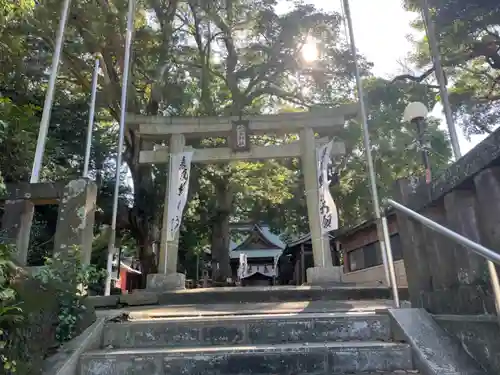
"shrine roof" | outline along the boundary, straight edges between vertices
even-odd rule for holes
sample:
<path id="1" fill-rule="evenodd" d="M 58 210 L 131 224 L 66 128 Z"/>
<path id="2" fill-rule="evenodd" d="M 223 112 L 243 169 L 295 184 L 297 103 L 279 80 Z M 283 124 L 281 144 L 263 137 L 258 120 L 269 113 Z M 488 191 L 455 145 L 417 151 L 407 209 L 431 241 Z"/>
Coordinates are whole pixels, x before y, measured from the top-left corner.
<path id="1" fill-rule="evenodd" d="M 237 250 L 244 250 L 253 251 L 266 249 L 266 246 L 262 246 L 260 248 L 246 248 L 246 246 L 251 237 L 258 237 L 263 241 L 262 245 L 263 245 L 267 242 L 269 246 L 268 250 L 275 250 L 273 249 L 283 250 L 287 245 L 281 240 L 279 236 L 271 232 L 268 226 L 262 225 L 254 225 L 250 230 L 248 235 L 244 236 L 241 240 L 236 242 L 231 240 L 230 245 L 230 252 Z"/>

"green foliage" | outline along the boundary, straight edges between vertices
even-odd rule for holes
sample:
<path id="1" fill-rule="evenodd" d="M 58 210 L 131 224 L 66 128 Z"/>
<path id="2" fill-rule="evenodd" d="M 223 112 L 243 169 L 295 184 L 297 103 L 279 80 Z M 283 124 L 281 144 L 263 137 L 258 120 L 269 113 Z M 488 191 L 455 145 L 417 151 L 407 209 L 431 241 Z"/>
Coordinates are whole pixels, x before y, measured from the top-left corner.
<path id="1" fill-rule="evenodd" d="M 247 115 L 305 110 L 318 105 L 330 107 L 352 101 L 354 84 L 352 57 L 342 33 L 341 17 L 338 13 L 321 11 L 310 5 L 295 1 L 288 12 L 277 14 L 273 0 L 255 0 L 162 2 L 145 0 L 137 2 L 128 109 L 132 113 L 165 116 L 200 116 Z M 43 178 L 56 180 L 79 176 L 83 159 L 89 94 L 93 67 L 92 53 L 99 52 L 103 57 L 91 161 L 91 173 L 99 186 L 97 226 L 109 222 L 111 215 L 116 137 L 116 124 L 120 111 L 120 94 L 127 6 L 124 2 L 83 0 L 72 2 L 44 162 Z M 191 269 L 194 257 L 208 247 L 223 263 L 228 263 L 229 222 L 264 221 L 277 231 L 295 234 L 308 231 L 301 161 L 292 159 L 194 166 L 190 183 L 190 198 L 183 220 L 180 251 L 181 269 Z M 8 126 L 0 130 L 0 172 L 9 181 L 26 180 L 33 154 L 52 55 L 54 34 L 60 18 L 60 0 L 48 0 L 35 6 L 0 0 L 0 8 L 8 17 L 9 23 L 0 23 L 0 55 L 9 57 L 0 73 L 0 91 L 5 99 L 0 117 Z M 420 154 L 412 147 L 413 131 L 399 121 L 404 105 L 411 100 L 433 102 L 432 94 L 423 86 L 404 85 L 391 88 L 383 81 L 370 76 L 370 63 L 361 59 L 361 73 L 366 79 L 372 138 L 381 195 L 387 195 L 393 179 L 421 171 Z M 166 166 L 138 165 L 138 148 L 153 147 L 149 142 L 138 142 L 127 130 L 125 159 L 130 171 L 133 189 L 127 186 L 123 175 L 117 228 L 127 236 L 128 249 L 136 249 L 145 272 L 154 272 L 152 243 L 159 243 L 166 176 Z M 360 124 L 351 121 L 340 137 L 346 140 L 348 153 L 339 163 L 340 185 L 333 189 L 345 225 L 353 224 L 370 215 L 371 205 L 366 180 Z M 40 259 L 50 246 L 55 224 L 53 209 L 36 211 L 37 237 L 32 244 L 41 250 L 32 260 Z M 437 151 L 431 161 L 437 170 L 450 156 L 443 135 L 432 123 L 429 132 Z M 297 134 L 254 136 L 251 141 L 262 146 L 298 141 Z M 302 44 L 312 36 L 318 39 L 319 59 L 307 64 L 301 53 Z M 227 139 L 190 140 L 192 146 L 200 148 L 226 145 Z M 79 306 L 73 299 L 65 302 L 64 317 L 78 316 Z M 106 242 L 96 244 L 93 259 L 96 263 L 105 262 Z M 65 319 L 58 336 L 69 337 L 74 326 L 74 318 Z M 49 267 L 65 270 L 69 266 L 61 259 Z M 63 277 L 58 272 L 50 277 L 56 281 Z M 76 275 L 82 272 L 73 269 L 64 271 Z"/>
<path id="2" fill-rule="evenodd" d="M 81 264 L 79 249 L 73 248 L 65 254 L 56 254 L 51 258 L 47 258 L 45 265 L 35 277 L 45 284 L 51 284 L 56 286 L 59 304 L 58 324 L 56 328 L 56 338 L 61 343 L 69 340 L 73 338 L 77 332 L 78 324 L 86 312 L 87 308 L 83 302 L 85 289 L 91 284 L 98 283 L 105 276 L 104 271 L 97 270 L 95 266 L 91 265 L 85 266 Z"/>
<path id="3" fill-rule="evenodd" d="M 11 260 L 12 249 L 10 246 L 0 245 L 0 366 L 5 371 L 13 373 L 16 371 L 16 363 L 15 359 L 9 358 L 9 354 L 4 352 L 7 345 L 7 338 L 8 332 L 7 328 L 19 323 L 23 319 L 22 310 L 16 300 L 16 292 L 11 286 L 11 282 L 17 270 L 17 268 Z"/>
<path id="4" fill-rule="evenodd" d="M 92 266 L 82 267 L 77 250 L 71 250 L 65 258 L 59 255 L 47 261 L 46 267 L 34 278 L 26 274 L 13 263 L 11 259 L 13 250 L 12 246 L 0 245 L 0 373 L 38 374 L 41 370 L 43 362 L 55 347 L 76 336 L 93 322 L 94 315 L 86 306 L 82 292 L 86 286 L 104 276 Z"/>
<path id="5" fill-rule="evenodd" d="M 379 195 L 383 197 L 391 197 L 393 184 L 398 179 L 424 173 L 421 155 L 421 150 L 417 145 L 417 131 L 411 124 L 402 122 L 402 114 L 407 104 L 413 101 L 421 101 L 431 108 L 434 104 L 434 98 L 432 93 L 425 85 L 397 83 L 395 84 L 381 79 L 371 78 L 365 80 L 366 103 L 373 157 Z M 361 123 L 352 120 L 348 125 L 341 137 L 346 141 L 347 154 L 340 163 L 341 172 L 340 184 L 332 189 L 333 195 L 336 199 L 343 224 L 349 226 L 367 220 L 373 216 L 372 202 L 367 179 L 367 174 L 365 150 L 362 138 Z M 429 118 L 426 134 L 432 144 L 429 151 L 432 170 L 436 172 L 444 168 L 450 162 L 451 154 L 448 140 L 444 132 L 438 128 L 438 122 Z"/>
<path id="6" fill-rule="evenodd" d="M 26 180 L 29 172 L 36 144 L 36 126 L 35 111 L 38 109 L 32 105 L 17 105 L 7 98 L 0 98 L 0 160 L 1 172 L 3 179 L 7 182 Z"/>
<path id="7" fill-rule="evenodd" d="M 436 27 L 436 31 L 444 68 L 450 84 L 450 100 L 458 122 L 462 127 L 466 135 L 490 133 L 500 120 L 500 53 L 500 35 L 498 27 L 500 16 L 500 6 L 497 1 L 485 0 L 466 1 L 462 0 L 428 0 Z M 417 63 L 418 67 L 426 69 L 432 65 L 427 40 L 417 41 L 412 60 Z M 415 0 L 406 0 L 409 9 L 420 10 L 420 2 Z M 423 32 L 423 22 L 419 21 L 413 24 L 416 29 Z M 485 37 L 493 42 L 485 42 Z"/>

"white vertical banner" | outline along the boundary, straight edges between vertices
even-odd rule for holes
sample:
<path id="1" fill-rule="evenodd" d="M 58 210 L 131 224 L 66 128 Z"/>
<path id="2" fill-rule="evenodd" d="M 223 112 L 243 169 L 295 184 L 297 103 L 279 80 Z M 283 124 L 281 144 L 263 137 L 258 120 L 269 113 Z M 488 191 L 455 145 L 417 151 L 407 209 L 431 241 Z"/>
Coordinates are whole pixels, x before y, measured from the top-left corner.
<path id="1" fill-rule="evenodd" d="M 317 151 L 317 178 L 319 190 L 318 199 L 319 197 L 319 211 L 321 231 L 322 235 L 329 233 L 330 231 L 338 229 L 338 214 L 336 206 L 329 189 L 330 183 L 328 172 L 332 164 L 331 157 L 331 153 L 333 145 L 333 140 L 327 144 L 318 148 Z"/>
<path id="2" fill-rule="evenodd" d="M 243 253 L 241 255 L 240 253 L 239 260 L 238 277 L 241 279 L 245 278 L 246 275 L 248 270 L 247 267 L 247 255 Z"/>
<path id="3" fill-rule="evenodd" d="M 169 190 L 168 212 L 167 231 L 167 241 L 173 241 L 177 232 L 180 227 L 182 219 L 182 215 L 187 199 L 189 183 L 189 180 L 193 150 L 171 155 L 170 160 L 170 170 L 171 176 L 169 179 L 170 183 Z"/>

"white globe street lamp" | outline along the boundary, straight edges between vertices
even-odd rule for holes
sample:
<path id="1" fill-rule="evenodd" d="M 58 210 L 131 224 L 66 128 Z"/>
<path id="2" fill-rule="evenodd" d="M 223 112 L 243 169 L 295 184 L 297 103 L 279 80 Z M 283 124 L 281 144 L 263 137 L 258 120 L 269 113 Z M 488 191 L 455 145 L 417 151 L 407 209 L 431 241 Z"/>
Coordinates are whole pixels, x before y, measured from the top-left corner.
<path id="1" fill-rule="evenodd" d="M 426 183 L 429 184 L 431 180 L 431 171 L 429 159 L 428 152 L 430 145 L 425 139 L 426 119 L 428 115 L 428 109 L 423 103 L 419 102 L 410 102 L 404 110 L 403 119 L 404 122 L 409 122 L 415 125 L 417 130 L 417 139 L 419 147 L 422 151 L 422 157 L 424 166 L 426 173 Z"/>

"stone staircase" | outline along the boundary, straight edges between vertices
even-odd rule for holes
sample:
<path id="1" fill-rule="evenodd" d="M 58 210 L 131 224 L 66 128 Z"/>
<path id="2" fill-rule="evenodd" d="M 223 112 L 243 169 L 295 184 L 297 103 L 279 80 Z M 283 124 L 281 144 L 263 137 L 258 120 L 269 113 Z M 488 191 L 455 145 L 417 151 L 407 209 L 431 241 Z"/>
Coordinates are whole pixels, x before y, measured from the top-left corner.
<path id="1" fill-rule="evenodd" d="M 353 311 L 338 308 L 320 312 L 296 311 L 286 312 L 284 308 L 277 309 L 278 313 L 259 313 L 254 305 L 252 311 L 218 312 L 214 305 L 213 313 L 200 316 L 193 314 L 180 314 L 162 318 L 162 314 L 130 313 L 127 320 L 106 323 L 102 335 L 101 349 L 85 353 L 81 356 L 77 375 L 294 375 L 369 374 L 374 373 L 385 374 L 418 373 L 415 369 L 410 345 L 393 340 L 391 319 L 386 309 L 365 309 Z M 211 307 L 206 305 L 200 310 L 211 311 Z"/>

